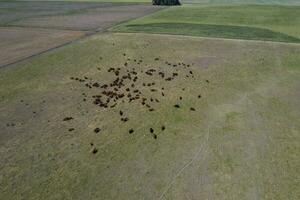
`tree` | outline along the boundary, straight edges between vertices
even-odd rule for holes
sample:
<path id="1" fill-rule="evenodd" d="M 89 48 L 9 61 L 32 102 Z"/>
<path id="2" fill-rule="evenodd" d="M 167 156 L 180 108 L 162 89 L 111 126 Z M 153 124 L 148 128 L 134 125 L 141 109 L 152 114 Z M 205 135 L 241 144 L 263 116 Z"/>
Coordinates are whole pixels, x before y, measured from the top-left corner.
<path id="1" fill-rule="evenodd" d="M 181 5 L 180 1 L 178 0 L 152 0 L 152 4 L 155 5 Z"/>

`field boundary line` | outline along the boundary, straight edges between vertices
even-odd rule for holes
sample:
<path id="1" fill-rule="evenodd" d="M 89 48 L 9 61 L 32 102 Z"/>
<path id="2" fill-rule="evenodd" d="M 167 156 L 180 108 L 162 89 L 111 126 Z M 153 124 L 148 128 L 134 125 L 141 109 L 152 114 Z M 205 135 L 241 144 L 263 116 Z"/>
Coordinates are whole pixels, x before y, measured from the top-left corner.
<path id="1" fill-rule="evenodd" d="M 226 38 L 210 37 L 192 36 L 188 35 L 170 34 L 154 33 L 138 32 L 126 32 L 116 31 L 112 31 L 112 33 L 119 34 L 139 34 L 150 35 L 154 35 L 170 37 L 170 36 L 175 37 L 191 38 L 196 39 L 208 39 L 213 40 L 230 41 L 234 41 L 247 42 L 256 43 L 279 44 L 291 45 L 300 46 L 300 43 L 290 42 L 284 42 L 272 41 L 256 40 L 238 39 L 230 38 Z"/>
<path id="2" fill-rule="evenodd" d="M 57 46 L 50 48 L 34 54 L 18 60 L 7 64 L 1 65 L 0 64 L 0 69 L 3 68 L 20 63 L 30 59 L 38 56 L 45 53 L 49 52 L 53 50 L 58 49 L 67 45 L 75 43 L 90 36 L 94 35 L 100 32 L 101 31 L 96 31 L 92 32 L 85 34 L 82 36 L 68 42 L 66 42 Z M 49 28 L 48 30 L 50 30 Z"/>
<path id="3" fill-rule="evenodd" d="M 51 27 L 47 28 L 49 27 L 38 26 L 22 25 L 4 25 L 0 26 L 0 28 L 16 28 L 32 30 L 45 30 L 62 31 L 79 32 L 93 32 L 97 30 L 80 29 L 65 28 Z"/>

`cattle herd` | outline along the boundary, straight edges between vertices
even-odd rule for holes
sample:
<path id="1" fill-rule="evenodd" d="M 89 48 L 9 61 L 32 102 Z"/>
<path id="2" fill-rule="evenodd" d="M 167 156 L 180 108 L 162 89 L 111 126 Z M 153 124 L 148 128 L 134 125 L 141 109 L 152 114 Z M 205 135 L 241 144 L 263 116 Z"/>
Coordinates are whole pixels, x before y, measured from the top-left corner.
<path id="1" fill-rule="evenodd" d="M 152 68 L 145 64 L 143 68 L 143 59 L 132 59 L 127 57 L 126 53 L 123 53 L 125 60 L 121 67 L 109 67 L 107 71 L 109 77 L 113 77 L 111 81 L 107 82 L 98 81 L 86 76 L 80 77 L 70 77 L 71 80 L 78 82 L 88 91 L 81 93 L 83 102 L 91 102 L 93 105 L 102 109 L 117 109 L 119 104 L 130 103 L 128 104 L 135 103 L 139 104 L 148 112 L 156 112 L 156 105 L 160 103 L 162 99 L 166 98 L 167 91 L 165 91 L 164 82 L 169 82 L 174 80 L 177 78 L 184 78 L 195 79 L 195 75 L 192 69 L 191 69 L 194 64 L 187 64 L 183 62 L 172 63 L 167 61 L 164 61 L 159 58 L 153 58 L 157 65 L 162 65 L 165 67 Z M 121 123 L 125 123 L 129 121 L 129 119 L 124 110 L 119 109 L 117 112 L 120 118 Z M 183 97 L 178 95 L 178 103 L 173 105 L 173 109 L 181 109 L 180 100 L 182 103 Z M 155 132 L 154 128 L 150 127 L 149 131 L 153 138 L 157 140 L 158 136 Z M 173 87 L 185 92 L 185 88 L 180 88 L 179 84 Z M 94 129 L 94 133 L 99 133 L 102 129 L 98 127 Z M 135 133 L 134 128 L 130 128 L 127 133 L 131 134 Z M 161 125 L 160 131 L 164 131 L 166 129 L 165 125 Z M 196 94 L 195 98 L 201 99 L 201 94 Z M 196 111 L 195 107 L 190 107 L 189 111 Z M 92 153 L 96 153 L 99 151 L 95 148 L 93 148 Z M 73 119 L 71 117 L 65 117 L 64 121 Z M 98 66 L 97 70 L 102 71 Z M 69 129 L 69 131 L 73 131 L 75 129 Z M 95 146 L 92 142 L 90 146 Z M 205 80 L 207 84 L 210 81 Z M 101 56 L 100 59 L 104 59 Z M 152 80 L 147 82 L 146 80 Z"/>

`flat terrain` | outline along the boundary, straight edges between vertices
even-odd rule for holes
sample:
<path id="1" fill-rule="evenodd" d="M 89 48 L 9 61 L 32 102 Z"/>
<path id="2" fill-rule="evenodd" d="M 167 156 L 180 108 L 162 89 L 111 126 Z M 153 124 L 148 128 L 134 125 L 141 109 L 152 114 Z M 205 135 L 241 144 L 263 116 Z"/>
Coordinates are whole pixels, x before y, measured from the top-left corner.
<path id="1" fill-rule="evenodd" d="M 67 43 L 92 33 L 105 30 L 107 28 L 118 23 L 150 13 L 162 9 L 146 4 L 133 5 L 132 3 L 110 3 L 58 2 L 0 2 L 0 63 L 0 67 L 8 64 L 13 63 L 44 51 Z"/>
<path id="2" fill-rule="evenodd" d="M 300 2 L 297 0 L 184 0 L 182 1 L 186 3 L 207 4 L 221 4 L 225 5 L 242 4 L 252 4 L 274 5 L 300 5 Z"/>
<path id="3" fill-rule="evenodd" d="M 156 7 L 149 5 L 141 5 L 113 4 L 109 7 L 105 3 L 104 6 L 93 8 L 87 9 L 83 11 L 75 12 L 68 14 L 62 14 L 47 16 L 42 16 L 34 17 L 23 19 L 10 23 L 11 26 L 39 27 L 48 28 L 62 29 L 73 30 L 102 30 L 117 23 L 125 21 L 130 19 L 139 17 L 157 10 L 161 9 L 161 7 Z"/>
<path id="4" fill-rule="evenodd" d="M 221 5 L 230 4 L 253 4 L 276 5 L 300 5 L 300 2 L 297 0 L 183 0 L 180 2 L 185 3 L 205 4 L 223 4 Z M 149 3 L 149 1 L 147 0 L 109 0 L 109 2 L 118 2 L 116 3 L 122 2 L 126 2 L 145 3 Z M 108 2 L 108 0 L 65 0 L 65 2 Z M 56 1 L 58 0 L 20 0 L 22 1 L 28 1 L 51 2 Z M 8 1 L 6 0 L 0 0 L 1 1 Z M 13 1 L 15 0 L 11 0 L 9 1 Z"/>
<path id="5" fill-rule="evenodd" d="M 300 48 L 299 44 L 269 43 L 253 41 L 245 41 L 142 34 L 114 34 L 108 33 L 95 36 L 41 55 L 25 63 L 0 69 L 0 199 L 181 199 L 297 199 L 299 195 L 297 177 L 299 173 L 299 152 L 300 112 L 299 108 L 300 88 L 299 70 L 300 58 Z"/>
<path id="6" fill-rule="evenodd" d="M 27 1 L 21 2 L 17 1 L 5 1 L 0 3 L 0 22 L 1 26 L 8 25 L 13 22 L 33 17 L 44 16 L 48 16 L 62 14 L 71 14 L 75 12 L 81 12 L 87 9 L 108 6 L 106 7 L 112 6 L 118 4 L 106 3 L 100 3 L 78 2 L 47 2 L 49 1 L 43 2 L 37 2 Z"/>
<path id="7" fill-rule="evenodd" d="M 185 5 L 178 7 L 174 7 L 122 24 L 113 30 L 115 31 L 128 32 L 164 33 L 171 34 L 189 35 L 207 37 L 230 38 L 235 38 L 257 40 L 263 40 L 289 42 L 300 42 L 300 6 L 283 6 L 261 5 L 225 5 L 221 6 L 209 5 Z"/>
<path id="8" fill-rule="evenodd" d="M 9 200 L 21 199 L 40 200 L 124 199 L 137 200 L 200 200 L 204 199 L 223 200 L 252 200 L 256 199 L 273 200 L 299 199 L 300 149 L 300 12 L 299 1 L 284 0 L 184 0 L 193 4 L 167 8 L 155 7 L 138 0 L 113 0 L 109 3 L 98 0 L 86 1 L 80 2 L 33 1 L 25 2 L 0 2 L 0 199 Z"/>
<path id="9" fill-rule="evenodd" d="M 17 28 L 0 28 L 0 66 L 9 64 L 14 62 L 18 60 L 21 60 L 35 54 L 48 50 L 49 48 L 53 48 L 66 43 L 72 41 L 85 35 L 85 33 L 81 31 L 67 31 L 61 30 L 39 29 Z"/>

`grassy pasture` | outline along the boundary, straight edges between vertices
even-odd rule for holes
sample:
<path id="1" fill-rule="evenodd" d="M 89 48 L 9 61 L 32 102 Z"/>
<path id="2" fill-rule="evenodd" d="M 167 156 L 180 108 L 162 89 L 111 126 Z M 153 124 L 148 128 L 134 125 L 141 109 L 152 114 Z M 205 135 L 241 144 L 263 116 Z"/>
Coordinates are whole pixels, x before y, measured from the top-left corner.
<path id="1" fill-rule="evenodd" d="M 300 2 L 297 0 L 181 0 L 182 3 L 187 4 L 193 3 L 194 4 L 221 4 L 225 5 L 240 4 L 255 4 L 274 5 L 300 5 Z M 151 1 L 147 0 L 63 0 L 66 2 L 131 2 L 140 3 L 138 2 L 144 3 L 148 3 Z M 52 1 L 58 1 L 56 0 L 32 0 L 35 1 L 47 2 Z M 33 1 L 31 0 L 17 0 L 20 1 Z M 8 0 L 12 2 L 16 0 Z M 1 1 L 9 1 L 7 0 L 0 0 Z"/>
<path id="2" fill-rule="evenodd" d="M 280 6 L 258 5 L 215 6 L 207 5 L 185 5 L 180 7 L 173 7 L 129 22 L 121 25 L 113 30 L 115 31 L 132 32 L 142 32 L 161 33 L 178 34 L 200 36 L 253 39 L 268 40 L 274 41 L 299 42 L 300 34 L 300 6 Z"/>
<path id="3" fill-rule="evenodd" d="M 0 68 L 0 199 L 60 200 L 99 199 L 157 199 L 161 200 L 204 199 L 252 200 L 257 199 L 275 200 L 296 199 L 300 196 L 299 188 L 300 124 L 300 44 L 300 11 L 299 2 L 295 0 L 247 0 L 243 1 L 229 0 L 184 0 L 183 2 L 196 4 L 170 8 L 147 16 L 121 24 L 111 29 L 116 32 L 143 32 L 139 33 L 101 33 L 13 65 Z M 154 11 L 146 5 L 131 5 L 137 2 L 150 2 L 143 0 L 112 0 L 108 3 L 103 0 L 73 0 L 81 2 L 53 2 L 40 0 L 36 2 L 22 2 L 8 1 L 0 3 L 0 46 L 0 62 L 35 51 L 35 47 L 44 48 L 48 45 L 71 40 L 88 31 L 100 30 L 130 18 Z M 273 43 L 260 41 L 226 40 L 220 38 L 244 39 L 287 42 L 291 43 Z M 235 5 L 234 4 L 253 4 L 274 4 L 272 5 Z M 176 36 L 175 32 L 189 37 Z M 216 37 L 203 38 L 189 36 Z M 67 29 L 80 31 L 64 31 Z"/>
<path id="4" fill-rule="evenodd" d="M 255 4 L 274 5 L 300 5 L 300 2 L 297 0 L 183 0 L 184 3 L 188 3 L 207 4 L 221 4 L 225 5 L 240 4 Z"/>
<path id="5" fill-rule="evenodd" d="M 91 3 L 144 3 L 142 4 L 146 3 L 150 4 L 152 2 L 148 0 L 66 0 L 62 1 L 54 0 L 9 0 L 11 2 L 43 2 L 62 2 L 69 3 L 74 2 Z M 7 2 L 8 0 L 0 0 L 0 2 L 2 1 Z"/>
<path id="6" fill-rule="evenodd" d="M 299 43 L 300 39 L 280 33 L 271 31 L 267 29 L 236 26 L 220 25 L 197 24 L 183 23 L 152 23 L 150 24 L 134 24 L 126 25 L 127 30 L 125 32 L 129 31 L 130 32 L 160 33 L 169 34 L 182 35 L 199 36 L 219 38 L 232 38 L 241 39 L 260 40 L 271 41 L 290 42 L 294 42 Z"/>
<path id="7" fill-rule="evenodd" d="M 22 64 L 0 69 L 0 199 L 181 199 L 296 199 L 299 195 L 299 184 L 296 178 L 299 173 L 299 124 L 300 46 L 296 44 L 270 43 L 158 35 L 138 34 L 102 34 L 42 55 Z M 133 84 L 148 98 L 147 103 L 156 110 L 151 112 L 137 100 L 132 102 L 118 101 L 116 107 L 104 109 L 93 104 L 93 95 L 101 94 L 103 90 L 95 85 L 90 89 L 83 84 L 97 81 L 101 85 L 109 83 L 116 78 L 127 74 L 127 70 L 137 72 L 138 80 Z M 167 77 L 179 73 L 172 81 L 164 81 L 157 72 L 164 72 Z M 120 69 L 120 74 L 116 75 L 108 71 L 111 67 Z M 78 77 L 84 79 L 86 75 L 86 83 L 81 83 L 69 77 Z M 126 122 L 121 121 L 120 110 L 130 119 Z M 121 88 L 122 92 L 134 82 L 125 80 L 126 86 Z M 148 69 L 156 69 L 152 76 L 145 74 Z M 142 84 L 156 82 L 150 88 Z M 96 127 L 102 128 L 98 134 L 93 131 Z M 183 62 L 191 66 L 187 67 L 177 64 Z M 62 121 L 66 117 L 74 117 L 69 121 Z M 149 132 L 152 127 L 157 138 Z M 93 148 L 97 148 L 98 152 L 93 154 Z M 129 135 L 129 129 L 134 129 L 133 133 Z M 151 102 L 150 98 L 160 100 Z M 163 124 L 167 129 L 161 131 Z M 165 95 L 161 95 L 163 86 Z M 181 108 L 174 108 L 175 103 Z M 172 63 L 170 67 L 165 61 Z M 192 106 L 196 111 L 189 110 Z"/>

